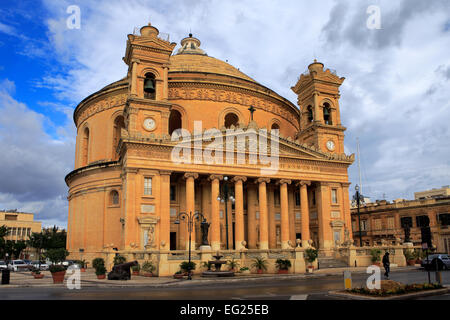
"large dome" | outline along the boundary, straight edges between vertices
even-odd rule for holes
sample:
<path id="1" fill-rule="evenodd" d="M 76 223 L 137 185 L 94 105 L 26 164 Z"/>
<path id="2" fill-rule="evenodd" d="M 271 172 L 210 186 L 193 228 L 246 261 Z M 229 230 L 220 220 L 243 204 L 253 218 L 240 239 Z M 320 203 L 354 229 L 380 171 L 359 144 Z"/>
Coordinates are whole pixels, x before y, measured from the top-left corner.
<path id="1" fill-rule="evenodd" d="M 240 71 L 234 67 L 227 63 L 212 57 L 205 55 L 182 54 L 172 55 L 170 59 L 171 64 L 169 73 L 180 72 L 191 72 L 208 73 L 224 75 L 230 76 L 253 82 L 257 82 L 251 78 Z"/>

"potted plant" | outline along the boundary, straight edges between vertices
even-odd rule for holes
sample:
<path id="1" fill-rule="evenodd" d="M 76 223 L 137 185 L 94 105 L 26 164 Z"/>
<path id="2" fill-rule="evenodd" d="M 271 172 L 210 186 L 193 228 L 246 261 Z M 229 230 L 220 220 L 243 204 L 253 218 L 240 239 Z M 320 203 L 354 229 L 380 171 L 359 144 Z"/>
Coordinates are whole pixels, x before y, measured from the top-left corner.
<path id="1" fill-rule="evenodd" d="M 135 275 L 139 275 L 140 269 L 140 265 L 138 264 L 136 265 L 131 267 L 132 271 L 132 274 Z"/>
<path id="2" fill-rule="evenodd" d="M 153 272 L 156 268 L 153 264 L 153 263 L 149 261 L 145 261 L 142 266 L 142 270 L 144 271 L 144 276 L 148 277 L 152 277 L 153 276 Z"/>
<path id="3" fill-rule="evenodd" d="M 185 261 L 180 264 L 180 269 L 185 273 L 183 274 L 188 275 L 193 269 L 194 271 L 196 267 L 196 263 L 191 261 L 192 262 L 190 262 Z"/>
<path id="4" fill-rule="evenodd" d="M 414 266 L 416 262 L 416 258 L 413 252 L 412 251 L 407 249 L 404 253 L 407 264 L 407 265 L 412 266 Z"/>
<path id="5" fill-rule="evenodd" d="M 175 279 L 182 279 L 184 275 L 184 273 L 180 270 L 176 272 L 173 276 Z"/>
<path id="6" fill-rule="evenodd" d="M 250 274 L 250 269 L 247 267 L 241 267 L 240 270 L 241 273 L 244 274 Z"/>
<path id="7" fill-rule="evenodd" d="M 309 273 L 313 273 L 314 269 L 313 262 L 317 259 L 318 255 L 318 251 L 317 249 L 309 248 L 305 250 L 305 259 L 309 264 L 307 268 L 307 272 Z"/>
<path id="8" fill-rule="evenodd" d="M 227 261 L 227 263 L 229 267 L 229 271 L 233 271 L 233 272 L 238 268 L 239 264 L 240 263 L 233 258 L 232 260 Z"/>
<path id="9" fill-rule="evenodd" d="M 94 267 L 96 275 L 98 279 L 105 279 L 106 275 L 106 270 L 105 263 L 104 259 L 100 258 L 95 258 L 92 262 L 92 266 Z"/>
<path id="10" fill-rule="evenodd" d="M 291 261 L 288 259 L 280 259 L 280 258 L 275 261 L 277 262 L 275 262 L 278 269 L 278 274 L 287 274 L 289 273 L 289 269 L 291 266 Z"/>
<path id="11" fill-rule="evenodd" d="M 202 262 L 201 266 L 206 269 L 208 270 L 206 271 L 211 271 L 212 264 L 213 263 L 209 262 L 203 261 L 205 262 Z"/>
<path id="12" fill-rule="evenodd" d="M 66 258 L 69 254 L 69 252 L 64 248 L 59 248 L 55 249 L 49 249 L 46 254 L 49 259 L 52 263 L 52 264 L 49 268 L 50 272 L 51 272 L 54 284 L 61 283 L 65 282 L 64 281 L 64 277 L 66 272 L 66 268 L 62 263 Z"/>
<path id="13" fill-rule="evenodd" d="M 35 279 L 42 279 L 44 276 L 45 275 L 40 273 L 42 272 L 37 268 L 33 268 L 32 271 L 32 275 L 33 275 Z"/>
<path id="14" fill-rule="evenodd" d="M 255 257 L 251 266 L 252 267 L 256 269 L 258 274 L 262 274 L 264 269 L 265 270 L 267 271 L 267 263 L 268 265 L 267 259 L 266 261 L 264 257 Z"/>
<path id="15" fill-rule="evenodd" d="M 120 255 L 121 254 L 117 254 L 114 258 L 113 260 L 113 264 L 116 265 L 122 264 L 126 262 L 126 258 L 125 257 Z"/>
<path id="16" fill-rule="evenodd" d="M 85 260 L 77 260 L 75 263 L 79 265 L 80 269 L 81 272 L 85 272 L 86 270 L 86 266 L 87 264 Z"/>
<path id="17" fill-rule="evenodd" d="M 371 261 L 373 265 L 379 266 L 381 265 L 380 260 L 381 262 L 381 250 L 377 249 L 371 249 L 370 252 L 371 257 Z"/>

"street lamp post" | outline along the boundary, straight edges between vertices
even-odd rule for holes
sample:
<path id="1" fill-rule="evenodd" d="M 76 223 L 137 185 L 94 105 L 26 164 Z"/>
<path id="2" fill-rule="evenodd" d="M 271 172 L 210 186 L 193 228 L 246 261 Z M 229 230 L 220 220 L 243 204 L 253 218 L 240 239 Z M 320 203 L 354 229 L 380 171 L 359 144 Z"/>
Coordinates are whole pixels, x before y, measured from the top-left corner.
<path id="1" fill-rule="evenodd" d="M 361 195 L 359 192 L 359 187 L 357 184 L 355 187 L 356 192 L 355 197 L 357 204 L 357 211 L 358 217 L 359 231 L 360 247 L 362 247 L 362 233 L 361 228 L 360 211 L 360 205 Z"/>
<path id="2" fill-rule="evenodd" d="M 192 211 L 188 214 L 185 212 L 180 212 L 178 215 L 178 219 L 173 223 L 178 224 L 180 224 L 180 219 L 184 221 L 185 220 L 187 220 L 188 225 L 189 241 L 189 266 L 191 263 L 191 235 L 194 225 L 194 219 L 200 220 L 198 219 L 201 218 L 202 220 L 201 224 L 206 223 L 206 220 L 202 213 L 196 212 L 193 215 Z M 188 280 L 192 280 L 191 271 L 190 269 L 188 272 Z"/>
<path id="3" fill-rule="evenodd" d="M 229 243 L 228 228 L 229 230 L 228 221 L 228 200 L 232 201 L 234 204 L 235 200 L 235 199 L 228 185 L 228 178 L 226 175 L 224 178 L 224 183 L 223 188 L 218 197 L 217 196 L 217 200 L 223 202 L 221 203 L 225 203 L 225 216 L 226 236 L 226 245 L 227 251 L 229 248 Z"/>

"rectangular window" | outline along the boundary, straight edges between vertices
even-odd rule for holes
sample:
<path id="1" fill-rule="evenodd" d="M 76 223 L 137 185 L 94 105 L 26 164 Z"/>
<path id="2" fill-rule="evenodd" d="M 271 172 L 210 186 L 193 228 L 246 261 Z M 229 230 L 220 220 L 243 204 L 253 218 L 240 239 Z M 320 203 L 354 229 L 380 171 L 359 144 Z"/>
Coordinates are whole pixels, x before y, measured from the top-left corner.
<path id="1" fill-rule="evenodd" d="M 296 213 L 296 218 L 297 220 L 301 220 L 301 213 Z"/>
<path id="2" fill-rule="evenodd" d="M 223 211 L 221 209 L 220 213 L 220 217 L 222 220 L 223 216 Z"/>
<path id="3" fill-rule="evenodd" d="M 145 178 L 144 181 L 144 195 L 152 195 L 152 178 Z"/>
<path id="4" fill-rule="evenodd" d="M 312 193 L 312 205 L 316 205 L 316 197 L 315 190 L 313 190 Z"/>
<path id="5" fill-rule="evenodd" d="M 416 216 L 416 221 L 417 227 L 425 227 L 429 226 L 429 221 L 430 223 L 429 217 L 425 215 L 421 215 L 423 216 Z"/>
<path id="6" fill-rule="evenodd" d="M 275 213 L 275 220 L 279 220 L 277 221 L 281 220 L 281 214 L 279 213 Z"/>
<path id="7" fill-rule="evenodd" d="M 338 203 L 337 196 L 337 191 L 336 189 L 332 189 L 332 202 L 333 204 L 337 204 Z"/>
<path id="8" fill-rule="evenodd" d="M 367 231 L 368 229 L 368 225 L 367 220 L 361 220 L 361 231 Z"/>
<path id="9" fill-rule="evenodd" d="M 5 216 L 5 220 L 12 221 L 16 221 L 17 219 L 17 215 L 10 215 L 6 214 Z"/>
<path id="10" fill-rule="evenodd" d="M 388 222 L 388 229 L 392 230 L 395 229 L 395 221 L 394 217 L 388 217 L 387 224 Z"/>
<path id="11" fill-rule="evenodd" d="M 450 215 L 449 213 L 445 213 L 443 214 L 439 214 L 438 217 L 438 221 L 440 222 L 441 226 L 446 226 L 450 225 Z"/>
<path id="12" fill-rule="evenodd" d="M 280 190 L 278 189 L 277 188 L 274 192 L 274 205 L 278 206 L 279 204 L 280 206 Z"/>
<path id="13" fill-rule="evenodd" d="M 295 193 L 295 206 L 300 206 L 300 193 L 301 192 L 297 191 Z"/>
<path id="14" fill-rule="evenodd" d="M 340 231 L 334 231 L 334 241 L 339 241 L 341 240 Z"/>
<path id="15" fill-rule="evenodd" d="M 172 217 L 176 217 L 177 215 L 177 209 L 175 208 L 170 208 L 170 216 Z"/>
<path id="16" fill-rule="evenodd" d="M 256 213 L 256 219 L 259 219 L 260 214 L 258 210 Z"/>
<path id="17" fill-rule="evenodd" d="M 404 228 L 406 227 L 404 226 L 409 226 L 411 229 L 413 225 L 413 222 L 412 217 L 403 217 L 399 220 L 401 220 L 401 227 Z"/>
<path id="18" fill-rule="evenodd" d="M 377 230 L 382 230 L 382 228 L 381 219 L 375 219 L 374 222 L 374 229 Z"/>
<path id="19" fill-rule="evenodd" d="M 176 201 L 176 186 L 170 186 L 170 201 Z"/>

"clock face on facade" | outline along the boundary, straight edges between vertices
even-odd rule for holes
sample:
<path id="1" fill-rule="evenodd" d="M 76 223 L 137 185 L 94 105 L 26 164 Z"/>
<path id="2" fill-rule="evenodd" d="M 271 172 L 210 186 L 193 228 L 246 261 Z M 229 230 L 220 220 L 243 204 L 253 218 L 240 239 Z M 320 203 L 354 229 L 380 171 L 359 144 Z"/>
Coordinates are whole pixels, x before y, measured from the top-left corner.
<path id="1" fill-rule="evenodd" d="M 146 130 L 151 131 L 155 129 L 156 127 L 156 123 L 154 119 L 152 118 L 146 118 L 144 121 L 143 125 Z"/>
<path id="2" fill-rule="evenodd" d="M 328 142 L 327 140 L 326 146 L 328 150 L 333 151 L 334 151 L 335 147 L 335 145 L 333 141 L 329 140 Z"/>

